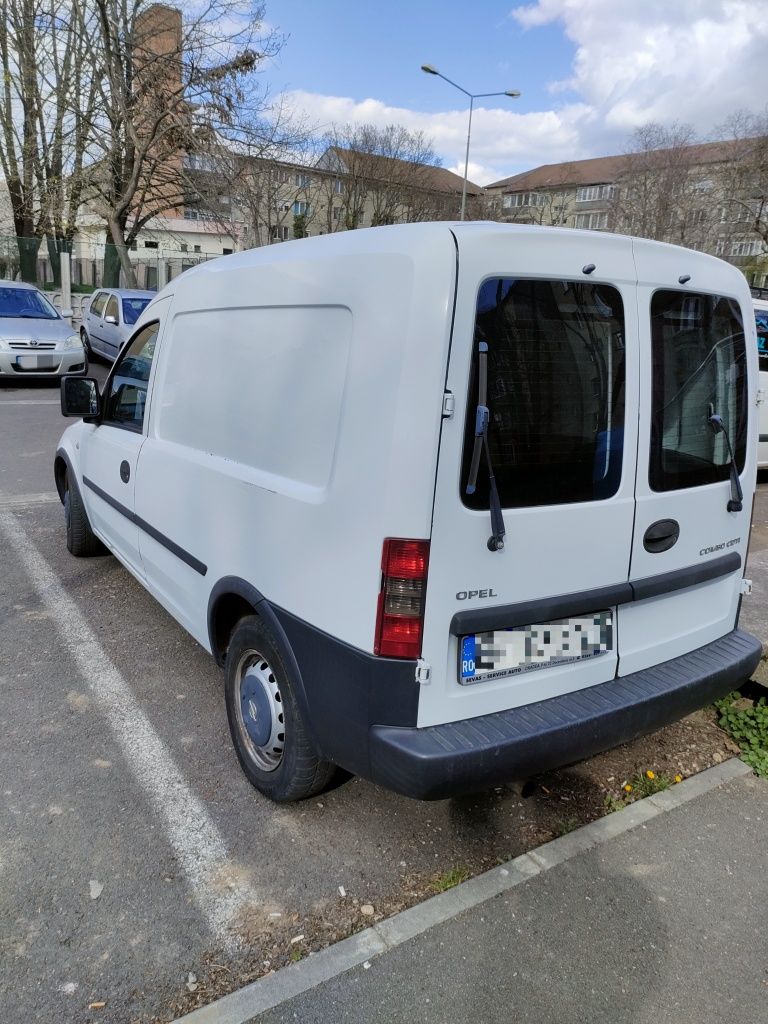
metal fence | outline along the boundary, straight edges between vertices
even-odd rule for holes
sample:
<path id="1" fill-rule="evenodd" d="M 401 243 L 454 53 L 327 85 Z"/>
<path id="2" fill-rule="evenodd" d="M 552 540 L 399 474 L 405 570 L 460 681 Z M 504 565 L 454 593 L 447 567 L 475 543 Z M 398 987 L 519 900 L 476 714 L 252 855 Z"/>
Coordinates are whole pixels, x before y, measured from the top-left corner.
<path id="1" fill-rule="evenodd" d="M 0 279 L 27 281 L 56 296 L 61 287 L 59 248 L 45 238 L 25 238 L 12 235 L 0 235 Z M 79 304 L 77 296 L 86 295 L 101 287 L 128 287 L 129 283 L 121 266 L 116 246 L 102 242 L 77 238 L 69 245 L 73 307 Z M 192 251 L 181 244 L 174 245 L 157 243 L 157 249 L 135 248 L 129 250 L 129 257 L 135 276 L 135 287 L 150 290 L 158 289 L 187 269 L 221 255 L 221 250 L 214 252 L 195 251 L 202 247 L 194 246 Z"/>

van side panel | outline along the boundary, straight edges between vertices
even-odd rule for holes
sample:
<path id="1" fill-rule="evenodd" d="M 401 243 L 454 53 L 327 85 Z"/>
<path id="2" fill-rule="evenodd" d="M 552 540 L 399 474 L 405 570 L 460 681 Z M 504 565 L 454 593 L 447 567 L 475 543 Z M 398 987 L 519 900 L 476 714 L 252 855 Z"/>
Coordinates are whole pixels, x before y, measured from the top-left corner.
<path id="1" fill-rule="evenodd" d="M 174 312 L 158 362 L 155 403 L 136 485 L 137 514 L 207 567 L 203 576 L 147 534 L 140 538 L 142 558 L 162 602 L 208 648 L 207 601 L 216 581 L 231 575 L 249 581 L 275 606 L 335 639 L 364 652 L 373 650 L 382 545 L 385 536 L 429 537 L 455 272 L 455 248 L 449 227 L 416 234 L 417 242 L 405 256 L 389 231 L 371 232 L 370 250 L 351 256 L 349 239 L 302 240 L 300 260 L 290 244 L 228 258 L 219 273 L 214 263 L 177 280 Z"/>

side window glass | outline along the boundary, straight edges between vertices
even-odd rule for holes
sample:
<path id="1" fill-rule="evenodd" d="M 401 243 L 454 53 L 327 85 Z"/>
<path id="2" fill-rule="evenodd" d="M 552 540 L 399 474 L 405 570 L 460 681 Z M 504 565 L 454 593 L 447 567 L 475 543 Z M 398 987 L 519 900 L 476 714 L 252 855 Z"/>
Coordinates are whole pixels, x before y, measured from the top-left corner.
<path id="1" fill-rule="evenodd" d="M 111 295 L 107 303 L 104 315 L 114 317 L 115 321 L 119 321 L 117 296 Z"/>
<path id="2" fill-rule="evenodd" d="M 144 327 L 123 350 L 113 370 L 108 382 L 108 392 L 105 398 L 103 422 L 140 432 L 144 420 L 148 382 L 154 354 L 159 325 L 156 321 Z"/>
<path id="3" fill-rule="evenodd" d="M 97 316 L 101 316 L 108 295 L 104 292 L 98 292 L 92 301 L 90 309 L 93 314 Z"/>
<path id="4" fill-rule="evenodd" d="M 759 364 L 760 371 L 764 372 L 768 371 L 768 310 L 762 311 L 755 311 L 758 344 Z"/>

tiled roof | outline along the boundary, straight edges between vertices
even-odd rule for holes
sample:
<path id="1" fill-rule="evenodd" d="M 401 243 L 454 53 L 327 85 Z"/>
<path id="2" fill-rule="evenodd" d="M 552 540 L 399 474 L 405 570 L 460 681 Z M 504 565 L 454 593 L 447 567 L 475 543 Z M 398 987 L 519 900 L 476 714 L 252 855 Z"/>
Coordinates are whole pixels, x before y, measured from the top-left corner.
<path id="1" fill-rule="evenodd" d="M 385 181 L 391 178 L 398 178 L 398 169 L 408 169 L 409 173 L 416 166 L 407 161 L 389 157 L 348 150 L 338 147 L 330 147 L 323 159 L 331 152 L 335 157 L 343 162 L 345 154 L 353 154 L 356 160 L 366 167 L 366 174 L 372 178 Z M 463 177 L 444 168 L 430 165 L 418 165 L 418 185 L 423 188 L 449 193 L 462 193 Z M 482 195 L 483 188 L 468 180 L 467 195 Z"/>
<path id="2" fill-rule="evenodd" d="M 629 155 L 625 154 L 543 165 L 522 173 L 497 181 L 486 186 L 486 190 L 498 190 L 504 192 L 513 192 L 539 188 L 610 183 L 616 180 L 626 168 Z M 732 157 L 739 144 L 736 140 L 699 144 L 687 147 L 693 164 L 706 164 L 724 162 Z M 658 150 L 660 154 L 666 151 Z"/>

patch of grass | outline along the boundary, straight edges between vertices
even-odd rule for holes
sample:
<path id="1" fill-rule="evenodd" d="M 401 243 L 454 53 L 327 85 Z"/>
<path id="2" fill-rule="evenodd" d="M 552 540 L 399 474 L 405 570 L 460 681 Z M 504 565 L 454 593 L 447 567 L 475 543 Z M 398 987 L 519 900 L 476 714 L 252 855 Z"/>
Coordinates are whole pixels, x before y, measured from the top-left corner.
<path id="1" fill-rule="evenodd" d="M 757 775 L 768 778 L 768 704 L 765 697 L 761 697 L 755 702 L 743 698 L 737 691 L 732 693 L 714 703 L 720 715 L 718 725 L 740 746 L 742 760 L 751 766 Z"/>
<path id="2" fill-rule="evenodd" d="M 303 956 L 302 950 L 298 948 L 294 948 L 290 954 L 290 962 L 297 962 L 301 960 Z"/>
<path id="3" fill-rule="evenodd" d="M 620 794 L 607 793 L 604 799 L 604 805 L 606 813 L 612 813 L 619 810 L 635 801 L 665 790 L 671 786 L 673 781 L 667 775 L 662 773 L 657 774 L 650 769 L 644 772 L 639 772 L 623 784 Z M 682 776 L 676 775 L 674 779 L 676 783 L 682 781 Z"/>
<path id="4" fill-rule="evenodd" d="M 465 867 L 457 866 L 435 876 L 432 882 L 432 888 L 438 893 L 446 891 L 465 881 L 469 876 L 469 872 Z"/>
<path id="5" fill-rule="evenodd" d="M 555 836 L 563 836 L 573 831 L 579 827 L 580 823 L 579 819 L 574 816 L 569 816 L 558 821 L 553 830 Z"/>

